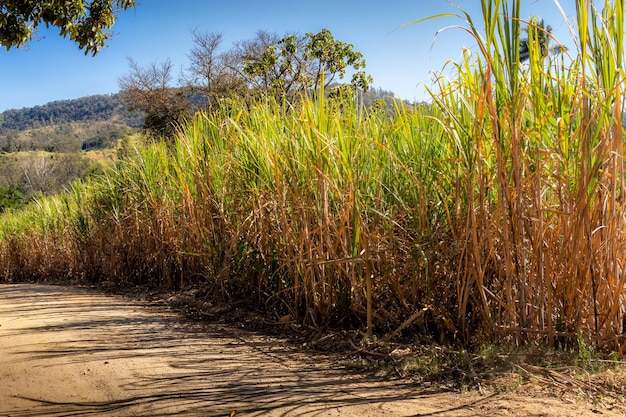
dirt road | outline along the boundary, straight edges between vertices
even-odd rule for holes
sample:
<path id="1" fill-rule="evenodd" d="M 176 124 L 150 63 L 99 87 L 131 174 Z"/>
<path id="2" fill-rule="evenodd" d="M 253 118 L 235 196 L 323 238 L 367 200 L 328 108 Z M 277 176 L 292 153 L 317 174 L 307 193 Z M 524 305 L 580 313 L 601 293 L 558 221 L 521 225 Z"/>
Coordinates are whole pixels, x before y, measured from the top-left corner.
<path id="1" fill-rule="evenodd" d="M 86 289 L 22 284 L 16 285 L 0 285 L 0 417 L 51 416 L 146 416 L 168 415 L 189 416 L 459 416 L 570 416 L 624 415 L 591 404 L 544 396 L 534 397 L 522 390 L 514 393 L 486 395 L 452 392 L 406 380 L 382 381 L 348 373 L 333 357 L 301 352 L 278 339 L 218 324 L 190 323 L 163 308 L 151 307 L 120 297 L 100 294 Z"/>

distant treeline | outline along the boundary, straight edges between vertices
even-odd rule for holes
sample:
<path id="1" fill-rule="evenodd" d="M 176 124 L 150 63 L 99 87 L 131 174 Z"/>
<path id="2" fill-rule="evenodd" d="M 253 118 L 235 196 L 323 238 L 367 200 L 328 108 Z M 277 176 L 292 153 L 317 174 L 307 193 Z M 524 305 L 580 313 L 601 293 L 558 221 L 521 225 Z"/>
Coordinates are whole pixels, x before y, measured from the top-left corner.
<path id="1" fill-rule="evenodd" d="M 29 108 L 6 110 L 0 114 L 0 136 L 12 132 L 18 132 L 30 129 L 35 129 L 46 126 L 72 122 L 107 121 L 114 119 L 130 127 L 137 128 L 142 126 L 144 117 L 142 113 L 128 111 L 117 93 L 110 95 L 95 95 L 69 100 L 60 100 Z"/>

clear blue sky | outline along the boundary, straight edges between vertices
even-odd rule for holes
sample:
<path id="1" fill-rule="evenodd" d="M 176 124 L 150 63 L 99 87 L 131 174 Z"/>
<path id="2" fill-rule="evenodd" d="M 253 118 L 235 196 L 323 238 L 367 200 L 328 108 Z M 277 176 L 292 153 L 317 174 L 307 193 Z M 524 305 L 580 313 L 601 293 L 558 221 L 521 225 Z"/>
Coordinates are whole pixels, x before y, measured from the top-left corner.
<path id="1" fill-rule="evenodd" d="M 411 100 L 425 98 L 423 85 L 430 83 L 433 71 L 441 70 L 446 60 L 459 60 L 463 46 L 473 48 L 472 38 L 459 29 L 446 30 L 435 38 L 438 29 L 463 22 L 455 18 L 438 19 L 404 27 L 399 26 L 431 15 L 443 13 L 458 13 L 447 0 L 319 0 L 315 1 L 293 0 L 138 0 L 137 8 L 120 13 L 113 31 L 115 35 L 97 57 L 85 56 L 74 43 L 59 36 L 57 28 L 41 29 L 25 49 L 0 50 L 0 112 L 6 109 L 28 107 L 53 101 L 92 95 L 118 92 L 118 79 L 129 72 L 128 57 L 132 58 L 142 66 L 170 59 L 181 71 L 187 64 L 187 55 L 192 46 L 191 29 L 224 33 L 223 49 L 229 49 L 234 42 L 252 38 L 257 30 L 261 29 L 280 34 L 316 32 L 328 28 L 336 39 L 353 44 L 355 49 L 363 53 L 367 62 L 367 71 L 374 77 L 374 86 L 395 92 L 396 96 Z M 572 44 L 566 25 L 553 0 L 524 0 L 521 17 L 540 16 L 553 26 L 556 37 L 565 44 Z M 479 0 L 450 0 L 472 14 L 474 21 L 482 20 Z M 560 0 L 569 15 L 574 14 L 572 0 Z"/>

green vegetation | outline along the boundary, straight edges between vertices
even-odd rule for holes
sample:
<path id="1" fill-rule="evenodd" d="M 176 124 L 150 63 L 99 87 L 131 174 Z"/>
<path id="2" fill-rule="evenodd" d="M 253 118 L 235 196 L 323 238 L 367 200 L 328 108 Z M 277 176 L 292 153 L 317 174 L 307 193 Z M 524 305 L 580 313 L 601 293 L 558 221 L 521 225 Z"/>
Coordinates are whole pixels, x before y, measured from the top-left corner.
<path id="1" fill-rule="evenodd" d="M 70 152 L 116 147 L 117 140 L 133 132 L 143 124 L 144 115 L 140 112 L 130 113 L 124 106 L 119 95 L 98 95 L 69 100 L 56 101 L 30 108 L 6 110 L 0 114 L 0 153 L 8 153 L 24 151 Z"/>
<path id="2" fill-rule="evenodd" d="M 137 128 L 141 127 L 144 117 L 143 113 L 131 113 L 127 111 L 118 93 L 111 95 L 97 95 L 68 100 L 61 100 L 30 108 L 6 110 L 0 114 L 0 138 L 27 130 L 70 123 L 116 122 L 123 126 Z"/>
<path id="3" fill-rule="evenodd" d="M 124 108 L 118 95 L 99 95 L 70 100 L 55 101 L 44 105 L 16 110 L 10 110 L 0 113 L 0 188 L 18 192 L 25 202 L 42 194 L 47 195 L 63 191 L 73 181 L 98 173 L 115 159 L 115 151 L 121 139 L 126 138 L 134 133 L 143 122 L 142 113 L 131 114 Z M 6 204 L 14 208 L 20 205 Z"/>
<path id="4" fill-rule="evenodd" d="M 520 1 L 482 0 L 485 32 L 480 34 L 470 15 L 460 14 L 478 43 L 478 55 L 465 54 L 452 80 L 441 79 L 430 106 L 407 107 L 397 102 L 390 115 L 384 106 L 365 109 L 349 95 L 307 97 L 289 104 L 266 96 L 255 100 L 223 99 L 179 128 L 175 140 L 124 151 L 124 158 L 102 176 L 74 186 L 72 192 L 43 199 L 19 212 L 10 211 L 0 218 L 0 272 L 6 281 L 60 277 L 71 281 L 175 289 L 197 287 L 206 302 L 236 302 L 244 300 L 264 311 L 271 321 L 285 316 L 312 328 L 337 327 L 364 329 L 385 343 L 397 338 L 423 338 L 483 345 L 503 340 L 518 344 L 532 342 L 581 349 L 580 360 L 588 360 L 591 349 L 624 357 L 625 224 L 622 108 L 624 11 L 621 2 L 606 2 L 598 13 L 585 1 L 577 0 L 576 22 L 570 22 L 579 49 L 565 54 L 546 54 L 537 34 L 543 30 L 539 20 L 531 20 L 529 31 L 519 20 Z M 528 61 L 520 62 L 523 28 L 527 32 Z"/>
<path id="5" fill-rule="evenodd" d="M 192 31 L 194 45 L 189 55 L 189 65 L 182 77 L 183 83 L 174 87 L 175 70 L 170 60 L 143 68 L 130 58 L 131 72 L 120 79 L 121 94 L 131 110 L 140 110 L 145 113 L 144 132 L 153 139 L 172 138 L 179 122 L 192 116 L 197 110 L 216 105 L 218 101 L 225 98 L 244 99 L 256 99 L 270 96 L 279 101 L 293 102 L 305 94 L 324 89 L 330 93 L 366 91 L 373 81 L 371 76 L 364 72 L 365 60 L 361 53 L 353 50 L 354 45 L 334 39 L 330 31 L 325 29 L 317 33 L 308 33 L 304 36 L 290 35 L 283 37 L 260 30 L 253 39 L 237 42 L 230 50 L 219 52 L 223 36 L 219 33 Z M 338 81 L 343 80 L 348 70 L 353 70 L 350 84 L 338 85 Z"/>
<path id="6" fill-rule="evenodd" d="M 0 156 L 0 187 L 13 191 L 18 191 L 20 196 L 26 201 L 40 196 L 58 193 L 67 189 L 73 181 L 93 175 L 102 171 L 105 165 L 109 164 L 113 161 L 100 160 L 91 157 L 87 154 L 79 153 L 20 152 Z"/>
<path id="7" fill-rule="evenodd" d="M 54 26 L 60 29 L 60 35 L 77 43 L 80 49 L 84 49 L 85 53 L 95 55 L 104 46 L 106 41 L 112 35 L 107 31 L 112 28 L 116 19 L 116 13 L 120 10 L 134 7 L 135 3 L 133 0 L 67 0 L 62 2 L 56 1 L 28 0 L 3 0 L 0 10 L 0 44 L 8 49 L 26 44 L 32 37 L 39 25 Z"/>
<path id="8" fill-rule="evenodd" d="M 17 209 L 22 208 L 25 204 L 25 199 L 22 193 L 18 189 L 10 187 L 0 187 L 0 213 L 4 213 L 8 209 Z"/>

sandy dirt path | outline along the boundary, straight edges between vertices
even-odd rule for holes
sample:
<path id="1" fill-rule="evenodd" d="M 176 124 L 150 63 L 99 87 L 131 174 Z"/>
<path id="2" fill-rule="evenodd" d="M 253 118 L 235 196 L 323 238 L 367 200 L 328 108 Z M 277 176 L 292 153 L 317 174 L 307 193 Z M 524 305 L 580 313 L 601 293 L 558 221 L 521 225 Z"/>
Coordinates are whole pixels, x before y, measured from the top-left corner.
<path id="1" fill-rule="evenodd" d="M 590 404 L 520 392 L 488 395 L 452 392 L 406 380 L 382 381 L 348 373 L 334 357 L 302 352 L 279 339 L 218 324 L 191 323 L 166 310 L 80 288 L 20 284 L 16 285 L 0 285 L 0 416 L 155 416 L 166 415 L 189 416 L 478 416 L 571 416 L 624 415 L 606 410 L 597 410 Z"/>

